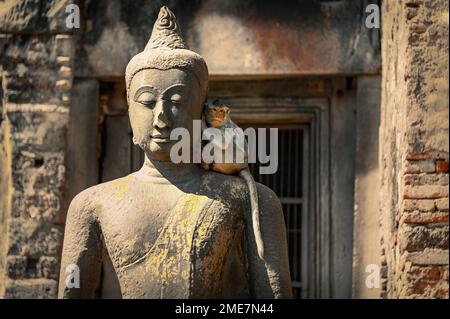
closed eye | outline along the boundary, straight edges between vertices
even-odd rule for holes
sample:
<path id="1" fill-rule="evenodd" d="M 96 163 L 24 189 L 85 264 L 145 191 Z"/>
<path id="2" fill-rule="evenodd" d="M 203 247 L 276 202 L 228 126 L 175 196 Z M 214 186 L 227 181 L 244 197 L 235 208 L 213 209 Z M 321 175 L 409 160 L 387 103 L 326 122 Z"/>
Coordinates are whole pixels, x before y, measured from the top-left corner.
<path id="1" fill-rule="evenodd" d="M 151 100 L 146 100 L 142 101 L 137 101 L 140 103 L 145 105 L 149 107 L 155 107 L 153 106 L 157 103 L 155 101 Z"/>
<path id="2" fill-rule="evenodd" d="M 149 107 L 153 107 L 156 103 L 156 99 L 152 93 L 148 92 L 142 92 L 144 93 L 140 94 L 136 101 Z"/>

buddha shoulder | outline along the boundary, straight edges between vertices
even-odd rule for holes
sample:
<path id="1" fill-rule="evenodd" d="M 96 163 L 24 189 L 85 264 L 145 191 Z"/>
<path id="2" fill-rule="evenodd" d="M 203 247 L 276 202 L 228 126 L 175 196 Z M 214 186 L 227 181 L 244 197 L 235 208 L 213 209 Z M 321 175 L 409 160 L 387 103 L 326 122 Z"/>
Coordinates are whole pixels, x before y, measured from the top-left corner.
<path id="1" fill-rule="evenodd" d="M 205 191 L 214 193 L 215 196 L 231 198 L 235 200 L 244 199 L 245 201 L 246 187 L 245 182 L 237 176 L 220 174 L 212 171 L 205 171 L 202 177 L 202 187 Z"/>
<path id="2" fill-rule="evenodd" d="M 205 171 L 202 180 L 202 187 L 206 192 L 210 192 L 215 199 L 225 204 L 231 205 L 233 207 L 240 207 L 247 211 L 250 205 L 249 198 L 249 190 L 244 180 L 238 176 L 221 174 L 211 171 Z M 281 205 L 277 196 L 270 188 L 260 183 L 256 183 L 259 201 L 265 210 L 280 209 Z"/>
<path id="3" fill-rule="evenodd" d="M 105 202 L 110 202 L 114 198 L 119 198 L 126 193 L 130 187 L 132 183 L 132 175 L 128 175 L 114 180 L 98 184 L 90 187 L 82 191 L 75 196 L 71 202 L 70 209 L 83 210 L 94 210 Z"/>

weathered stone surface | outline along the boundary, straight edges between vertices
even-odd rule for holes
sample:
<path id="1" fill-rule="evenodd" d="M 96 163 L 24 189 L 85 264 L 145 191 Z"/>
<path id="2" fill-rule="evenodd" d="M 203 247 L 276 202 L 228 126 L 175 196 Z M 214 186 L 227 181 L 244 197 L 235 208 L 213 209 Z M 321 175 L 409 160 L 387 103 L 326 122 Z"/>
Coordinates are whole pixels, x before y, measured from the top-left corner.
<path id="1" fill-rule="evenodd" d="M 362 298 L 367 299 L 379 298 L 380 292 L 379 288 L 368 286 L 366 282 L 367 274 L 366 269 L 367 265 L 380 263 L 381 255 L 380 247 L 379 210 L 378 197 L 373 194 L 374 189 L 380 189 L 379 167 L 379 148 L 378 137 L 380 110 L 381 76 L 374 77 L 367 76 L 358 78 L 357 93 L 356 125 L 357 129 L 356 142 L 355 187 L 354 203 L 355 203 L 353 247 L 353 267 L 352 272 L 353 298 Z M 387 272 L 387 267 L 381 267 L 381 272 Z"/>
<path id="2" fill-rule="evenodd" d="M 20 255 L 12 255 L 7 257 L 7 277 L 14 280 L 19 279 L 28 279 L 41 278 L 58 279 L 59 267 L 59 258 L 46 256 L 36 257 L 42 254 L 42 251 L 32 254 L 30 250 L 22 249 L 22 252 L 26 252 L 30 256 Z M 37 244 L 43 244 L 41 241 Z"/>
<path id="3" fill-rule="evenodd" d="M 216 1 L 179 1 L 170 2 L 170 7 L 178 17 L 181 30 L 190 48 L 204 56 L 212 76 L 283 74 L 333 74 L 378 73 L 380 64 L 379 49 L 379 29 L 361 28 L 361 16 L 365 14 L 363 2 L 347 0 L 336 2 L 314 0 L 306 2 L 288 1 L 282 4 L 268 1 L 233 0 L 224 2 Z M 75 71 L 77 75 L 96 76 L 122 76 L 129 59 L 144 48 L 154 20 L 162 3 L 161 1 L 143 1 L 100 0 L 87 3 L 83 11 L 87 13 L 82 19 L 85 42 L 78 52 Z"/>
<path id="4" fill-rule="evenodd" d="M 27 267 L 27 261 L 26 257 L 20 255 L 18 256 L 8 256 L 6 262 L 7 272 L 6 270 L 7 277 L 13 279 L 17 279 L 24 278 L 25 276 L 26 271 Z"/>
<path id="5" fill-rule="evenodd" d="M 3 52 L 1 63 L 3 69 L 2 80 L 5 89 L 4 98 L 5 103 L 15 103 L 24 104 L 28 103 L 57 104 L 61 104 L 62 100 L 62 95 L 57 85 L 58 81 L 64 81 L 62 93 L 70 90 L 73 75 L 67 72 L 69 66 L 72 60 L 69 57 L 74 49 L 71 44 L 72 39 L 66 36 L 62 38 L 60 37 L 51 35 L 46 37 L 31 35 L 24 35 L 22 36 L 12 36 L 9 41 Z M 69 59 L 69 65 L 65 62 L 61 65 L 60 58 Z M 66 47 L 63 50 L 59 47 Z M 61 74 L 61 69 L 65 73 Z"/>
<path id="6" fill-rule="evenodd" d="M 48 0 L 44 1 L 36 0 L 5 0 L 0 5 L 0 32 L 13 33 L 21 32 L 22 33 L 71 33 L 77 30 L 66 28 L 66 19 L 68 15 L 66 11 L 67 5 L 80 2 L 75 0 Z"/>
<path id="7" fill-rule="evenodd" d="M 40 277 L 58 280 L 59 276 L 60 265 L 60 261 L 59 254 L 56 255 L 59 257 L 47 256 L 41 256 L 38 263 L 37 267 Z"/>
<path id="8" fill-rule="evenodd" d="M 57 256 L 60 254 L 63 235 L 63 227 L 59 225 L 50 225 L 40 224 L 34 220 L 13 219 L 10 224 L 10 233 L 8 249 L 8 253 L 11 255 L 22 255 L 36 259 L 40 256 Z"/>
<path id="9" fill-rule="evenodd" d="M 7 222 L 9 217 L 8 214 L 10 205 L 9 196 L 11 189 L 10 182 L 11 170 L 9 156 L 8 156 L 10 152 L 8 147 L 4 141 L 10 139 L 5 134 L 6 121 L 3 118 L 3 108 L 2 99 L 0 99 L 0 107 L 2 112 L 0 116 L 0 297 L 4 289 L 5 279 L 7 271 L 6 266 L 7 262 L 6 257 L 7 236 L 5 235 L 7 232 Z M 2 89 L 0 87 L 0 93 L 2 93 Z"/>
<path id="10" fill-rule="evenodd" d="M 38 278 L 40 279 L 32 279 L 10 280 L 6 281 L 5 295 L 3 295 L 7 298 L 27 299 L 44 299 L 53 298 L 57 293 L 57 280 Z"/>
<path id="11" fill-rule="evenodd" d="M 4 212 L 6 218 L 2 222 L 9 230 L 3 238 L 1 254 L 6 261 L 5 277 L 4 282 L 9 282 L 0 293 L 5 297 L 10 298 L 30 296 L 34 298 L 41 297 L 55 297 L 56 291 L 53 282 L 42 281 L 30 282 L 26 280 L 44 278 L 57 279 L 57 274 L 63 235 L 63 226 L 54 224 L 60 219 L 65 181 L 65 132 L 68 120 L 68 109 L 54 105 L 30 104 L 13 104 L 9 103 L 4 105 L 6 141 L 3 145 L 7 145 L 9 156 L 4 163 L 6 172 L 10 172 L 10 188 L 5 199 L 11 204 Z"/>

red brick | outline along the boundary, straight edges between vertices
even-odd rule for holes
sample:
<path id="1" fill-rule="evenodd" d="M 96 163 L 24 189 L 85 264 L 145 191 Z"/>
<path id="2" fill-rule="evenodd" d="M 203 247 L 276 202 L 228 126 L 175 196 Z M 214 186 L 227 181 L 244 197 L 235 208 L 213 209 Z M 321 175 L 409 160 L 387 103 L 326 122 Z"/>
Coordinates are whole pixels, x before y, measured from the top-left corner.
<path id="1" fill-rule="evenodd" d="M 435 210 L 435 201 L 431 199 L 413 200 L 409 199 L 405 199 L 404 201 L 403 199 L 403 211 L 410 212 L 418 211 L 423 212 L 434 212 Z"/>
<path id="2" fill-rule="evenodd" d="M 410 0 L 406 2 L 406 6 L 409 7 L 418 7 L 423 4 L 423 0 Z"/>
<path id="3" fill-rule="evenodd" d="M 431 173 L 435 172 L 436 168 L 435 161 L 433 160 L 419 160 L 415 161 L 409 160 L 406 163 L 406 174 L 423 173 Z"/>
<path id="4" fill-rule="evenodd" d="M 412 267 L 409 273 L 410 279 L 421 279 L 431 281 L 438 281 L 446 278 L 448 272 L 448 268 L 446 267 L 437 266 L 427 267 L 419 267 L 416 266 Z"/>
<path id="5" fill-rule="evenodd" d="M 418 34 L 422 34 L 422 33 L 426 32 L 427 28 L 425 25 L 421 24 L 417 25 L 415 25 L 412 29 L 412 31 Z"/>
<path id="6" fill-rule="evenodd" d="M 449 221 L 449 217 L 448 213 L 438 213 L 440 212 L 432 213 L 409 212 L 405 213 L 402 219 L 402 222 L 406 224 L 429 224 L 444 223 L 448 223 Z"/>
<path id="7" fill-rule="evenodd" d="M 431 185 L 424 185 L 420 186 L 405 186 L 404 190 L 403 199 L 435 199 L 448 197 L 448 192 L 449 190 L 447 186 Z"/>
<path id="8" fill-rule="evenodd" d="M 449 198 L 441 198 L 443 199 L 439 199 L 435 200 L 435 206 L 437 210 L 442 211 L 449 211 Z"/>
<path id="9" fill-rule="evenodd" d="M 436 172 L 441 173 L 448 173 L 449 165 L 449 163 L 444 161 L 437 161 L 436 164 Z"/>
<path id="10" fill-rule="evenodd" d="M 421 185 L 449 185 L 449 175 L 447 174 L 407 174 L 403 176 L 403 181 L 404 185 L 412 185 L 416 186 Z"/>
<path id="11" fill-rule="evenodd" d="M 435 298 L 439 298 L 443 299 L 447 298 L 448 300 L 449 296 L 449 291 L 448 287 L 444 288 L 440 288 L 435 290 L 431 297 Z"/>
<path id="12" fill-rule="evenodd" d="M 406 157 L 407 160 L 425 160 L 429 159 L 440 160 L 444 160 L 448 161 L 448 154 L 447 152 L 439 151 L 427 151 L 419 153 L 416 152 L 412 150 L 407 150 Z"/>
<path id="13" fill-rule="evenodd" d="M 409 294 L 416 294 L 425 296 L 441 298 L 446 295 L 448 295 L 448 267 L 443 267 L 433 266 L 431 267 L 412 267 L 408 275 L 408 280 L 410 284 Z"/>
<path id="14" fill-rule="evenodd" d="M 440 249 L 425 249 L 421 251 L 411 252 L 407 252 L 401 257 L 400 261 L 410 262 L 412 266 L 447 266 L 449 263 L 449 251 L 445 249 L 444 250 Z"/>
<path id="15" fill-rule="evenodd" d="M 403 251 L 414 252 L 421 251 L 427 248 L 448 249 L 449 245 L 449 229 L 448 224 L 437 224 L 440 226 L 429 227 L 426 225 L 421 225 L 401 224 L 398 233 L 398 244 Z"/>

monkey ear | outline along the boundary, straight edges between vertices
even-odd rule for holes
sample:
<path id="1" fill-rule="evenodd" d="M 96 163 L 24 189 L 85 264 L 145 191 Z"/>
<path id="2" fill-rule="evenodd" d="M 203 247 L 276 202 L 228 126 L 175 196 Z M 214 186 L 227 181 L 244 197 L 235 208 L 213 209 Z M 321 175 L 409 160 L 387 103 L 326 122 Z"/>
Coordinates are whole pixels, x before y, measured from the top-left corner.
<path id="1" fill-rule="evenodd" d="M 208 102 L 206 102 L 205 104 L 204 102 L 202 113 L 206 114 L 208 111 L 209 107 L 210 107 Z"/>
<path id="2" fill-rule="evenodd" d="M 230 114 L 231 110 L 229 107 L 225 107 L 225 112 L 228 114 Z"/>

